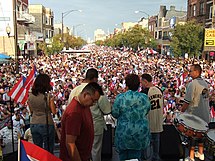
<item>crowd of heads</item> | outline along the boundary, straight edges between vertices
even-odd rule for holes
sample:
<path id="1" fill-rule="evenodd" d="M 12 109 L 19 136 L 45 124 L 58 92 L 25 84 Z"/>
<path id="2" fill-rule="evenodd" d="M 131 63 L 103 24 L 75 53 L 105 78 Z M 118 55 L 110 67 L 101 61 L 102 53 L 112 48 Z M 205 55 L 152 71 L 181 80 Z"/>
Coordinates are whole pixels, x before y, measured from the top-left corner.
<path id="1" fill-rule="evenodd" d="M 215 64 L 196 59 L 179 59 L 167 57 L 164 55 L 158 54 L 150 55 L 147 53 L 142 52 L 124 51 L 114 49 L 110 47 L 98 46 L 90 46 L 91 53 L 82 53 L 74 55 L 72 54 L 64 54 L 60 53 L 49 56 L 44 56 L 44 55 L 29 59 L 23 59 L 19 61 L 19 74 L 15 74 L 15 63 L 2 64 L 0 67 L 1 72 L 0 73 L 0 112 L 1 119 L 5 119 L 10 113 L 12 108 L 18 108 L 21 114 L 24 109 L 28 109 L 27 105 L 21 105 L 13 102 L 9 99 L 4 100 L 4 96 L 13 86 L 17 82 L 21 75 L 25 75 L 27 76 L 32 69 L 32 64 L 35 64 L 38 73 L 44 73 L 50 76 L 51 82 L 51 86 L 45 82 L 42 83 L 45 87 L 37 87 L 37 81 L 39 82 L 39 77 L 31 91 L 36 93 L 40 91 L 44 92 L 51 91 L 55 98 L 56 105 L 58 110 L 57 116 L 59 119 L 67 105 L 70 91 L 84 80 L 84 78 L 91 79 L 96 74 L 98 78 L 94 81 L 101 85 L 105 94 L 109 97 L 110 101 L 113 102 L 117 94 L 127 91 L 126 84 L 130 90 L 137 90 L 141 91 L 142 85 L 139 79 L 144 73 L 149 73 L 153 78 L 149 78 L 147 75 L 143 75 L 146 80 L 161 88 L 164 94 L 165 103 L 164 105 L 170 109 L 179 109 L 184 95 L 186 91 L 186 85 L 191 81 L 191 77 L 189 76 L 190 66 L 194 63 L 199 64 L 202 69 L 201 75 L 209 84 L 211 104 L 213 104 L 214 96 L 214 70 Z M 90 68 L 98 69 L 88 73 L 85 72 Z M 135 74 L 140 77 L 130 77 L 129 74 Z"/>

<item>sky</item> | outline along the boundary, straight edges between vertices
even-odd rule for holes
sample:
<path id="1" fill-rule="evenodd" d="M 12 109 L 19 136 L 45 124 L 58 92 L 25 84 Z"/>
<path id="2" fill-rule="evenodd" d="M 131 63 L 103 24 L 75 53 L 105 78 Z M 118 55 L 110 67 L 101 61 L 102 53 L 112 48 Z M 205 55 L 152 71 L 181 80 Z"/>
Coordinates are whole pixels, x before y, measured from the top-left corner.
<path id="1" fill-rule="evenodd" d="M 160 5 L 165 5 L 168 11 L 171 6 L 175 6 L 176 10 L 180 10 L 187 11 L 187 0 L 29 0 L 29 4 L 41 4 L 45 7 L 50 8 L 54 13 L 54 23 L 61 23 L 62 19 L 61 17 L 63 12 L 66 12 L 72 10 L 82 10 L 82 12 L 75 11 L 65 16 L 63 20 L 64 26 L 68 26 L 70 28 L 75 28 L 75 34 L 81 37 L 86 40 L 89 38 L 93 40 L 95 30 L 100 29 L 104 30 L 106 34 L 113 33 L 114 28 L 119 27 L 122 22 L 137 22 L 142 17 L 147 17 L 147 15 L 143 13 L 135 13 L 137 10 L 146 12 L 148 15 L 152 16 L 158 14 Z"/>

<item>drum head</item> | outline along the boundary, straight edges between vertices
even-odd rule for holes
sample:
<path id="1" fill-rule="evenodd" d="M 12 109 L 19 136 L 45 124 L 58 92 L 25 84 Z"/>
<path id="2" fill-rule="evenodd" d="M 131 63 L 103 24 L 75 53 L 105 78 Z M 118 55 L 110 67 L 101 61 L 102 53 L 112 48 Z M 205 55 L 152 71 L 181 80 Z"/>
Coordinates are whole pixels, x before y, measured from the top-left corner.
<path id="1" fill-rule="evenodd" d="M 197 116 L 185 113 L 181 114 L 177 117 L 177 120 L 183 124 L 191 129 L 194 129 L 200 131 L 207 131 L 208 129 L 208 125 L 205 121 L 198 117 Z"/>
<path id="2" fill-rule="evenodd" d="M 211 141 L 212 139 L 215 143 L 215 129 L 211 129 L 207 132 L 207 136 Z"/>

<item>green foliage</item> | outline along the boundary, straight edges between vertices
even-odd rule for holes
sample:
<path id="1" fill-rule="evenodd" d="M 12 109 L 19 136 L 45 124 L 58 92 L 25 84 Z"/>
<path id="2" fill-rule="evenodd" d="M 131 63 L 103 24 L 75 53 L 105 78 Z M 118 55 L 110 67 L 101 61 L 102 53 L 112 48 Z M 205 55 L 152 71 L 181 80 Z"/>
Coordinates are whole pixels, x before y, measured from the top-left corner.
<path id="1" fill-rule="evenodd" d="M 74 36 L 68 34 L 64 34 L 64 37 L 63 46 L 67 48 L 65 49 L 71 48 L 75 48 L 77 49 L 81 47 L 87 43 L 87 42 L 80 37 L 77 37 L 77 38 Z"/>
<path id="2" fill-rule="evenodd" d="M 132 28 L 131 28 L 127 31 L 126 32 L 122 32 L 118 33 L 107 39 L 103 42 L 99 41 L 100 42 L 95 42 L 100 45 L 102 45 L 101 44 L 113 47 L 119 48 L 124 47 L 128 47 L 134 49 L 132 50 L 136 50 L 139 48 L 153 47 L 153 48 L 157 46 L 157 44 L 151 35 L 148 30 L 142 28 L 142 26 L 138 25 L 137 25 Z"/>
<path id="3" fill-rule="evenodd" d="M 52 40 L 52 44 L 49 46 L 47 46 L 48 50 L 48 53 L 51 54 L 59 53 L 62 49 L 63 47 L 63 45 L 60 40 L 60 35 L 57 35 L 53 37 Z"/>
<path id="4" fill-rule="evenodd" d="M 102 45 L 103 45 L 103 41 L 102 40 L 98 40 L 94 43 L 99 46 Z"/>
<path id="5" fill-rule="evenodd" d="M 45 54 L 46 55 L 48 55 L 48 48 L 46 43 L 44 42 L 40 42 L 38 46 L 38 49 L 43 51 Z"/>
<path id="6" fill-rule="evenodd" d="M 183 25 L 179 25 L 181 24 L 176 25 L 175 29 L 171 31 L 173 35 L 171 38 L 171 42 L 170 45 L 173 51 L 174 56 L 179 57 L 186 53 L 188 53 L 190 57 L 194 56 L 194 57 L 198 56 L 199 52 L 201 52 L 202 47 L 203 43 L 203 26 L 199 25 L 201 24 L 196 24 L 195 21 L 190 21 Z"/>
<path id="7" fill-rule="evenodd" d="M 47 44 L 44 42 L 39 43 L 38 49 L 42 50 L 45 54 L 45 55 L 49 55 L 53 54 L 58 53 L 61 51 L 62 51 L 63 47 L 66 47 L 66 49 L 70 48 L 74 48 L 78 49 L 80 48 L 87 43 L 87 42 L 80 37 L 77 37 L 77 38 L 68 34 L 64 34 L 63 36 L 64 38 L 64 42 L 61 42 L 61 35 L 59 34 L 57 35 L 56 35 L 52 38 L 51 43 L 52 44 Z"/>

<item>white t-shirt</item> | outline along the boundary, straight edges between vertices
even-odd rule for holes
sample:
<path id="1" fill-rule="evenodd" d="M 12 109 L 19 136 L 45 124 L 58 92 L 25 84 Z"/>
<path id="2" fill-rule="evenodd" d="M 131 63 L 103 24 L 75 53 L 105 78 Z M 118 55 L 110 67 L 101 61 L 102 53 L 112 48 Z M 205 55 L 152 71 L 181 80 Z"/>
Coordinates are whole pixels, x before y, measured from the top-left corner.
<path id="1" fill-rule="evenodd" d="M 13 121 L 13 126 L 19 129 L 19 130 L 21 134 L 22 137 L 24 134 L 24 129 L 20 127 L 25 125 L 23 119 L 20 119 L 18 122 L 15 118 Z"/>
<path id="2" fill-rule="evenodd" d="M 4 128 L 0 130 L 0 138 L 3 138 L 3 142 L 4 148 L 2 148 L 2 153 L 4 154 L 8 154 L 13 152 L 12 143 L 12 130 L 10 129 L 7 126 L 5 127 Z M 18 135 L 20 135 L 20 132 L 18 128 L 14 127 L 13 128 L 14 147 L 14 151 L 17 151 L 18 145 Z"/>

